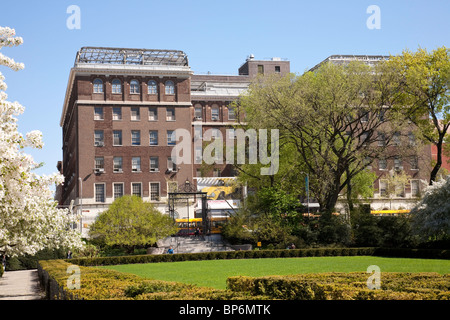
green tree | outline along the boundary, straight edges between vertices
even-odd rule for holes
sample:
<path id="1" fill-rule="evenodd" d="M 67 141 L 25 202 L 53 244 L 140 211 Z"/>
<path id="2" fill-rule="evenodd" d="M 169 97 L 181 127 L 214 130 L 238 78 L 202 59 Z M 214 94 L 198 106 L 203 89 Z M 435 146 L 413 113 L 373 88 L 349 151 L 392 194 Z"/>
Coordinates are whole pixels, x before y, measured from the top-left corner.
<path id="1" fill-rule="evenodd" d="M 341 192 L 350 182 L 354 178 L 370 165 L 372 160 L 378 158 L 382 155 L 388 158 L 395 156 L 386 152 L 392 144 L 392 137 L 400 123 L 388 106 L 393 105 L 398 96 L 399 84 L 394 82 L 390 74 L 379 73 L 370 66 L 355 62 L 342 66 L 326 63 L 314 72 L 309 72 L 297 77 L 293 75 L 282 78 L 258 78 L 250 87 L 247 94 L 241 98 L 240 105 L 245 112 L 248 127 L 259 129 L 269 129 L 276 128 L 280 130 L 280 145 L 288 145 L 295 150 L 291 165 L 300 169 L 292 172 L 299 181 L 300 171 L 308 172 L 310 177 L 310 191 L 319 203 L 322 211 L 331 214 Z M 382 147 L 377 143 L 381 135 L 385 138 Z"/>
<path id="2" fill-rule="evenodd" d="M 118 245 L 126 248 L 129 253 L 133 252 L 135 247 L 141 245 L 151 245 L 155 243 L 159 240 L 175 233 L 177 229 L 173 220 L 167 215 L 161 213 L 150 203 L 143 201 L 141 197 L 126 195 L 115 200 L 108 209 L 100 214 L 90 228 L 90 237 L 96 241 L 109 246 Z"/>
<path id="3" fill-rule="evenodd" d="M 450 81 L 450 50 L 444 46 L 430 52 L 425 49 L 420 48 L 417 52 L 413 52 L 406 50 L 400 56 L 391 56 L 389 60 L 383 63 L 387 72 L 398 77 L 396 81 L 402 85 L 400 92 L 402 93 L 402 99 L 397 100 L 397 107 L 400 113 L 404 115 L 417 126 L 416 132 L 418 137 L 436 146 L 437 152 L 437 158 L 433 168 L 430 174 L 429 184 L 436 180 L 439 171 L 442 165 L 442 158 L 444 141 L 449 132 L 450 122 L 450 91 L 449 87 Z"/>

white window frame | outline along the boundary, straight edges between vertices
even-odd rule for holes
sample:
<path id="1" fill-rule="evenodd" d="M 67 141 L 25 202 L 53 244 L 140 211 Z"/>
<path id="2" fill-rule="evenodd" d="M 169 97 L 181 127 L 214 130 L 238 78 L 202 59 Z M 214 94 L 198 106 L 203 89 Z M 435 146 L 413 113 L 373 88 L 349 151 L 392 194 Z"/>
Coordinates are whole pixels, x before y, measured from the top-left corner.
<path id="1" fill-rule="evenodd" d="M 148 94 L 153 95 L 159 94 L 158 93 L 158 89 L 157 82 L 154 80 L 149 80 L 147 84 L 148 86 Z"/>
<path id="2" fill-rule="evenodd" d="M 148 120 L 151 121 L 158 121 L 158 108 L 156 107 L 148 107 Z"/>
<path id="3" fill-rule="evenodd" d="M 156 202 L 160 201 L 161 197 L 161 191 L 160 182 L 158 181 L 149 182 L 149 198 L 151 202 Z M 152 189 L 152 184 L 158 186 L 158 190 L 157 199 L 152 199 L 152 194 L 153 196 Z"/>
<path id="4" fill-rule="evenodd" d="M 106 184 L 104 183 L 95 183 L 94 186 L 94 199 L 96 203 L 105 203 L 106 201 Z M 102 201 L 98 201 L 97 198 L 97 186 L 102 186 L 103 188 L 103 193 L 102 197 L 103 199 Z"/>
<path id="5" fill-rule="evenodd" d="M 176 144 L 176 137 L 175 130 L 167 130 L 167 145 L 170 146 L 175 146 Z"/>
<path id="6" fill-rule="evenodd" d="M 122 182 L 114 182 L 113 184 L 112 182 L 113 194 L 113 199 L 117 199 L 118 198 L 124 196 L 125 193 L 124 188 L 124 183 Z M 119 186 L 119 184 L 122 188 L 121 192 L 122 191 L 120 196 L 116 196 L 116 191 L 115 187 L 116 185 Z"/>
<path id="7" fill-rule="evenodd" d="M 115 157 L 113 157 L 113 172 L 118 173 L 124 172 L 123 171 L 123 157 L 119 156 Z M 120 158 L 120 162 L 117 163 L 118 164 L 120 163 L 120 169 L 117 165 L 116 167 L 116 164 L 115 160 L 119 160 Z"/>
<path id="8" fill-rule="evenodd" d="M 174 107 L 167 107 L 166 110 L 166 121 L 176 121 L 176 112 Z"/>
<path id="9" fill-rule="evenodd" d="M 165 95 L 175 95 L 175 85 L 174 81 L 170 80 L 167 80 L 165 83 Z"/>
<path id="10" fill-rule="evenodd" d="M 141 157 L 132 157 L 131 162 L 131 164 L 132 172 L 141 172 Z M 136 161 L 138 162 L 135 162 Z"/>
<path id="11" fill-rule="evenodd" d="M 140 107 L 131 107 L 130 114 L 131 121 L 140 121 Z"/>
<path id="12" fill-rule="evenodd" d="M 133 189 L 134 185 L 139 185 L 140 193 L 138 196 L 142 198 L 143 192 L 142 186 L 142 182 L 131 182 L 131 195 L 136 195 L 138 194 L 134 194 L 134 190 Z"/>
<path id="13" fill-rule="evenodd" d="M 102 79 L 98 78 L 95 78 L 93 82 L 93 93 L 104 93 L 104 84 Z"/>
<path id="14" fill-rule="evenodd" d="M 112 87 L 112 94 L 122 94 L 122 83 L 120 79 L 113 79 L 111 83 Z"/>
<path id="15" fill-rule="evenodd" d="M 157 156 L 150 156 L 149 159 L 150 167 L 149 165 L 150 171 L 151 172 L 159 172 L 159 157 Z M 157 160 L 155 162 L 156 166 L 152 166 L 152 158 Z"/>
<path id="16" fill-rule="evenodd" d="M 102 130 L 95 130 L 94 133 L 94 146 L 104 146 L 104 131 Z M 101 135 L 99 136 L 97 138 L 97 135 Z"/>
<path id="17" fill-rule="evenodd" d="M 134 79 L 130 81 L 130 94 L 140 94 L 140 84 L 138 80 Z"/>
<path id="18" fill-rule="evenodd" d="M 122 146 L 123 144 L 123 139 L 122 130 L 113 130 L 113 146 Z M 120 133 L 120 137 L 119 138 L 120 140 L 118 144 L 115 143 L 115 135 L 116 133 Z"/>
<path id="19" fill-rule="evenodd" d="M 158 146 L 159 141 L 157 140 L 159 139 L 158 134 L 158 130 L 150 130 L 149 133 L 149 145 L 152 146 Z M 156 137 L 154 138 L 152 138 L 152 133 L 156 133 Z M 155 141 L 156 139 L 156 143 L 154 144 L 152 144 L 152 141 Z"/>
<path id="20" fill-rule="evenodd" d="M 140 146 L 141 144 L 141 139 L 140 130 L 131 130 L 131 145 L 134 146 Z M 134 135 L 138 134 L 137 135 L 137 136 Z"/>
<path id="21" fill-rule="evenodd" d="M 103 107 L 94 107 L 94 120 L 98 121 L 99 120 L 104 120 L 104 112 Z"/>
<path id="22" fill-rule="evenodd" d="M 120 107 L 113 107 L 112 116 L 112 120 L 114 121 L 118 121 L 122 120 L 122 108 Z M 118 111 L 120 112 L 117 112 Z"/>

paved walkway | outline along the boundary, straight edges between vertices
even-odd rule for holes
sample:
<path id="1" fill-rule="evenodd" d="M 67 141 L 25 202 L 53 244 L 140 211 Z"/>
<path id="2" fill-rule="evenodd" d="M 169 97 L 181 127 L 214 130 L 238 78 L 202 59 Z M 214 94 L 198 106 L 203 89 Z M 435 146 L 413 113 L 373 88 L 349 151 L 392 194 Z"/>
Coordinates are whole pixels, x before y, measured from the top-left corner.
<path id="1" fill-rule="evenodd" d="M 44 299 L 45 296 L 43 292 L 40 287 L 38 278 L 37 269 L 32 270 L 6 271 L 0 279 L 0 300 L 39 300 Z"/>

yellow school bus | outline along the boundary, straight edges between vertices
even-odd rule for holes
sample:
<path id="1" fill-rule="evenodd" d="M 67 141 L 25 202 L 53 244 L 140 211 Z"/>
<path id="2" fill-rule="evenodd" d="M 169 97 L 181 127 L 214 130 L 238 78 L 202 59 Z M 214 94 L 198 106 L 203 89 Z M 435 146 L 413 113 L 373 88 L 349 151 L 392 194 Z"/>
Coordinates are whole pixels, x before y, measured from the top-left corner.
<path id="1" fill-rule="evenodd" d="M 176 222 L 178 230 L 177 234 L 180 235 L 187 236 L 191 235 L 195 235 L 195 231 L 198 227 L 203 235 L 203 224 L 202 218 L 193 218 L 191 219 L 176 219 Z M 222 225 L 227 222 L 228 218 L 226 217 L 215 217 L 210 219 L 211 225 L 211 233 L 216 234 L 221 233 Z"/>
<path id="2" fill-rule="evenodd" d="M 411 211 L 409 210 L 371 210 L 371 214 L 373 215 L 382 216 L 394 216 L 408 213 Z"/>

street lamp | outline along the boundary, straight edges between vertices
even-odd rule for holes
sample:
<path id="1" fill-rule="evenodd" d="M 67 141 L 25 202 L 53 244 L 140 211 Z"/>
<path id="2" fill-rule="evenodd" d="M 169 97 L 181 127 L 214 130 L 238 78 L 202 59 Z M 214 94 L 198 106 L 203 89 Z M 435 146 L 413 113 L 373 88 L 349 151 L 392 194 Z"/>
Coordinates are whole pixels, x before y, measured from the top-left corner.
<path id="1" fill-rule="evenodd" d="M 305 188 L 307 196 L 307 209 L 308 217 L 310 216 L 310 212 L 309 203 L 310 202 L 309 197 L 309 173 L 301 172 L 301 173 L 306 175 L 305 178 Z"/>

